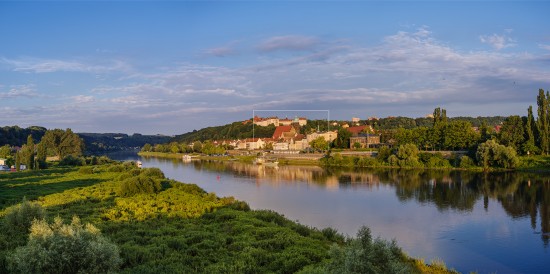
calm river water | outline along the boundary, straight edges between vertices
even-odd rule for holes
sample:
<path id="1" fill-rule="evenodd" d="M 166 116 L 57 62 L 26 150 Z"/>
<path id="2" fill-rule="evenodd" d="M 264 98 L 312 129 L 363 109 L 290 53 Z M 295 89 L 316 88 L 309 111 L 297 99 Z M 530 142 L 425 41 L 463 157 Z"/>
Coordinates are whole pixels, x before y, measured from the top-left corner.
<path id="1" fill-rule="evenodd" d="M 480 273 L 550 273 L 550 175 L 527 173 L 504 173 L 490 174 L 450 171 L 349 170 L 341 169 L 327 170 L 317 167 L 282 166 L 277 169 L 235 162 L 213 162 L 195 161 L 188 163 L 176 160 L 153 158 L 141 158 L 144 167 L 159 167 L 169 178 L 188 183 L 195 183 L 209 192 L 214 192 L 219 196 L 233 196 L 248 203 L 253 209 L 270 209 L 283 214 L 290 219 L 317 228 L 332 227 L 353 237 L 362 225 L 370 227 L 374 235 L 387 239 L 393 239 L 411 256 L 424 258 L 428 261 L 439 258 L 450 267 L 462 272 L 476 271 Z M 134 154 L 111 157 L 121 160 L 140 158 Z"/>

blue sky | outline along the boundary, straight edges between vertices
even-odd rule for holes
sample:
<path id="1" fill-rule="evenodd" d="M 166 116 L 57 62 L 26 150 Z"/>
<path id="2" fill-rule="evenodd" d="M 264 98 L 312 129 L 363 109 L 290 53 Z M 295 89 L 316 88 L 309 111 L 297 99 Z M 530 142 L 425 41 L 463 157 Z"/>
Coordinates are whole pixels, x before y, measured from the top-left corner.
<path id="1" fill-rule="evenodd" d="M 423 117 L 441 105 L 450 116 L 526 115 L 527 106 L 534 105 L 539 88 L 550 90 L 550 1 L 349 1 L 176 1 L 22 2 L 0 1 L 0 126 L 17 125 L 24 127 L 38 125 L 50 128 L 71 128 L 77 132 L 114 132 L 154 134 L 178 134 L 208 126 L 220 125 L 249 118 L 254 110 L 279 109 L 330 110 L 330 118 L 339 119 L 396 116 Z"/>

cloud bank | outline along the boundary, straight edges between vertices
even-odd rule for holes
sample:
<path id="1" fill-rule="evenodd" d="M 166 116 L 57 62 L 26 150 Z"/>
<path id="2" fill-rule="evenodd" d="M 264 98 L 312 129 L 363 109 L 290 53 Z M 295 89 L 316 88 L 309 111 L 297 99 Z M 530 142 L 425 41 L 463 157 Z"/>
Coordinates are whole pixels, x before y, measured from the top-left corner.
<path id="1" fill-rule="evenodd" d="M 417 117 L 429 113 L 437 106 L 446 107 L 450 116 L 467 115 L 496 115 L 525 114 L 527 106 L 532 104 L 539 88 L 549 89 L 550 69 L 546 55 L 500 51 L 514 45 L 515 41 L 504 35 L 479 36 L 480 42 L 490 44 L 496 51 L 461 51 L 436 38 L 426 26 L 415 31 L 401 31 L 385 37 L 374 45 L 366 46 L 325 40 L 311 36 L 290 35 L 270 37 L 250 46 L 251 51 L 257 50 L 256 60 L 243 65 L 231 67 L 221 64 L 193 63 L 189 62 L 169 64 L 161 68 L 142 70 L 130 66 L 124 62 L 107 60 L 81 61 L 32 58 L 1 58 L 0 62 L 8 66 L 11 73 L 31 73 L 76 72 L 86 74 L 123 74 L 108 82 L 98 80 L 83 86 L 73 82 L 78 87 L 65 99 L 56 99 L 55 104 L 44 106 L 39 103 L 18 108 L 4 106 L 4 122 L 11 121 L 23 125 L 28 124 L 28 115 L 35 115 L 35 124 L 72 127 L 79 131 L 115 130 L 127 132 L 161 133 L 176 134 L 207 126 L 217 125 L 248 118 L 254 109 L 330 109 L 332 118 L 347 119 L 353 116 L 361 117 L 399 115 Z M 13 100 L 51 92 L 52 88 L 42 84 L 30 85 L 0 89 L 0 98 Z M 228 58 L 240 58 L 229 48 L 219 47 L 204 50 L 210 55 Z"/>

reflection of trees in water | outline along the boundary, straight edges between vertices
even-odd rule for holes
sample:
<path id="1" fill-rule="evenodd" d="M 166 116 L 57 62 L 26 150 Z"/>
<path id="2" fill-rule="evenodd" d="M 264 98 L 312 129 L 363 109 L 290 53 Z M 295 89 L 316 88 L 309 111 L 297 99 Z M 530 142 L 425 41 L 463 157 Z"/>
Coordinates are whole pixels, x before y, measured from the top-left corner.
<path id="1" fill-rule="evenodd" d="M 369 189 L 381 185 L 388 185 L 395 188 L 396 195 L 400 201 L 414 200 L 423 204 L 434 204 L 439 211 L 452 210 L 469 212 L 473 210 L 475 203 L 479 200 L 483 201 L 485 210 L 488 210 L 490 199 L 498 202 L 512 219 L 530 217 L 532 228 L 537 231 L 537 223 L 540 219 L 540 231 L 543 242 L 548 245 L 550 238 L 550 174 L 546 174 L 515 172 L 496 172 L 490 173 L 449 170 L 395 169 L 367 169 L 333 168 L 324 169 L 313 166 L 309 167 L 283 166 L 278 169 L 237 162 L 198 161 L 193 163 L 195 169 L 199 170 L 203 169 L 220 172 L 232 172 L 236 177 L 255 178 L 269 178 L 269 180 L 262 180 L 261 183 L 278 184 L 282 183 L 289 184 L 308 183 L 329 188 L 364 188 Z"/>
<path id="2" fill-rule="evenodd" d="M 452 171 L 417 170 L 394 170 L 382 173 L 381 180 L 384 184 L 389 184 L 395 186 L 397 198 L 401 201 L 407 201 L 413 199 L 421 203 L 432 203 L 441 211 L 451 209 L 463 211 L 471 211 L 476 201 L 480 198 L 480 193 L 469 185 L 469 181 L 465 181 L 461 176 L 460 172 Z M 464 177 L 468 179 L 472 176 L 468 174 Z"/>
<path id="3" fill-rule="evenodd" d="M 529 217 L 531 221 L 531 225 L 534 230 L 538 230 L 537 225 L 537 218 L 540 218 L 540 232 L 543 243 L 547 246 L 550 240 L 550 175 L 546 174 L 515 172 L 488 174 L 484 177 L 483 188 L 484 194 L 499 201 L 507 214 L 513 218 L 520 218 Z"/>

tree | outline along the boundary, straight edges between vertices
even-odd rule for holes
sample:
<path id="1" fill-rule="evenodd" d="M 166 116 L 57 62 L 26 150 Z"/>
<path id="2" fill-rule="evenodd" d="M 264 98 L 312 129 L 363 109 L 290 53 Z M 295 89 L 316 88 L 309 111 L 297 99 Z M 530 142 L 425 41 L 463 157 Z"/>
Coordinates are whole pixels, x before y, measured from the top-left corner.
<path id="1" fill-rule="evenodd" d="M 499 144 L 493 140 L 489 140 L 484 143 L 478 146 L 476 153 L 476 157 L 479 165 L 485 168 L 493 167 L 510 168 L 515 168 L 519 163 L 515 149 Z"/>
<path id="2" fill-rule="evenodd" d="M 60 217 L 56 217 L 53 223 L 49 224 L 44 220 L 35 220 L 31 227 L 31 231 L 27 245 L 16 249 L 15 252 L 7 257 L 10 270 L 14 273 L 110 273 L 116 271 L 122 263 L 117 246 L 101 235 L 100 230 L 91 224 L 82 224 L 79 218 L 75 216 L 72 220 L 71 224 L 64 224 Z"/>
<path id="3" fill-rule="evenodd" d="M 180 151 L 180 147 L 178 143 L 174 142 L 173 141 L 170 145 L 170 149 L 172 153 L 179 153 Z"/>
<path id="4" fill-rule="evenodd" d="M 37 145 L 36 162 L 36 168 L 41 169 L 46 168 L 47 151 L 47 147 L 45 143 L 41 142 Z"/>
<path id="5" fill-rule="evenodd" d="M 27 148 L 26 155 L 26 159 L 25 163 L 28 169 L 34 169 L 35 155 L 35 148 L 34 141 L 32 135 L 29 135 L 27 139 L 26 150 Z"/>
<path id="6" fill-rule="evenodd" d="M 143 146 L 142 151 L 146 152 L 150 152 L 152 149 L 152 148 L 151 144 L 147 143 Z"/>
<path id="7" fill-rule="evenodd" d="M 64 158 L 69 155 L 76 156 L 81 156 L 84 148 L 84 143 L 81 138 L 70 129 L 64 131 L 60 129 L 56 129 L 52 130 L 48 130 L 42 139 L 41 144 L 43 141 L 47 148 L 53 151 L 55 155 L 59 157 L 60 160 Z"/>
<path id="8" fill-rule="evenodd" d="M 535 135 L 533 130 L 535 123 L 534 119 L 533 114 L 532 106 L 529 106 L 528 111 L 528 115 L 525 122 L 525 137 L 526 141 L 525 142 L 522 146 L 523 153 L 526 154 L 537 153 L 538 151 L 538 147 L 536 147 L 535 142 Z"/>
<path id="9" fill-rule="evenodd" d="M 537 124 L 537 128 L 539 135 L 538 146 L 540 147 L 542 154 L 548 154 L 549 150 L 549 145 L 548 141 L 549 133 L 548 101 L 549 97 L 547 92 L 546 96 L 543 89 L 539 89 L 539 95 L 537 96 L 538 114 Z"/>
<path id="10" fill-rule="evenodd" d="M 325 139 L 324 137 L 320 136 L 310 142 L 310 146 L 315 150 L 320 151 L 324 151 L 328 149 L 328 143 Z"/>
<path id="11" fill-rule="evenodd" d="M 193 143 L 193 150 L 194 152 L 198 152 L 198 153 L 202 152 L 202 143 L 199 141 L 197 141 Z"/>
<path id="12" fill-rule="evenodd" d="M 397 151 L 396 155 L 399 160 L 399 163 L 398 161 L 400 167 L 421 167 L 423 163 L 419 162 L 418 153 L 418 148 L 413 144 L 406 144 L 404 145 L 400 145 Z"/>
<path id="13" fill-rule="evenodd" d="M 12 156 L 12 150 L 10 146 L 6 144 L 6 145 L 0 147 L 0 158 L 7 158 Z"/>
<path id="14" fill-rule="evenodd" d="M 522 119 L 519 116 L 515 115 L 513 116 L 509 116 L 504 122 L 501 128 L 499 135 L 499 139 L 500 143 L 506 146 L 510 146 L 517 150 L 521 148 L 521 144 L 524 142 L 525 136 L 524 137 L 525 132 Z"/>
<path id="15" fill-rule="evenodd" d="M 347 148 L 351 147 L 349 145 L 351 134 L 352 133 L 347 130 L 343 128 L 338 130 L 337 137 L 333 142 L 333 146 L 337 148 Z"/>

